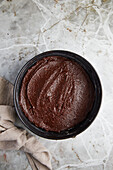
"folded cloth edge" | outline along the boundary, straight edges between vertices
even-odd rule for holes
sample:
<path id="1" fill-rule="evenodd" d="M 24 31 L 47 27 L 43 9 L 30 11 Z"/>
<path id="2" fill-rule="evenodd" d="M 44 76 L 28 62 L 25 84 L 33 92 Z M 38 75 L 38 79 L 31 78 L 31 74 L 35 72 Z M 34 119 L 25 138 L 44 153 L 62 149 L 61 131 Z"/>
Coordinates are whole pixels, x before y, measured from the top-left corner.
<path id="1" fill-rule="evenodd" d="M 1 126 L 0 135 L 0 144 L 2 144 L 0 149 L 5 150 L 10 150 L 10 145 L 14 150 L 18 150 L 20 149 L 24 151 L 25 152 L 32 169 L 35 170 L 40 169 L 38 170 L 43 170 L 52 169 L 51 160 L 51 156 L 48 150 L 44 147 L 40 143 L 35 137 L 30 135 L 29 139 L 28 136 L 29 136 L 27 131 L 23 129 L 23 130 L 16 127 L 15 124 L 15 116 L 16 112 L 14 111 L 13 102 L 13 85 L 7 80 L 6 80 L 2 77 L 0 77 L 0 128 Z M 37 148 L 32 149 L 33 147 L 31 143 L 33 143 L 31 142 L 35 141 L 35 147 Z M 15 134 L 15 129 L 16 131 L 17 134 Z M 31 146 L 31 148 L 28 147 Z M 5 115 L 6 113 L 6 117 Z M 12 136 L 9 136 L 10 135 Z"/>

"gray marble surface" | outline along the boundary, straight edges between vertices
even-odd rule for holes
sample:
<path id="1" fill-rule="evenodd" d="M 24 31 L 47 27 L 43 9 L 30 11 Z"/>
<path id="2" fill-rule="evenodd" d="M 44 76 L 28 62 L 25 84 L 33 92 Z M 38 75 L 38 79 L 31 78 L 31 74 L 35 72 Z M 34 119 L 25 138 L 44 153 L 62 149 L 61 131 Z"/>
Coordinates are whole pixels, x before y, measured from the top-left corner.
<path id="1" fill-rule="evenodd" d="M 69 50 L 83 56 L 85 58 L 94 66 L 98 73 L 102 83 L 103 93 L 103 98 L 101 108 L 97 117 L 91 126 L 85 131 L 75 138 L 59 141 L 53 141 L 37 137 L 50 151 L 52 155 L 52 162 L 53 170 L 112 170 L 113 168 L 113 1 L 111 0 L 34 0 L 0 0 L 0 75 L 4 77 L 13 83 L 18 72 L 27 61 L 36 55 L 44 51 L 58 49 Z M 25 156 L 22 152 L 11 151 L 11 152 L 0 151 L 0 170 L 31 170 L 31 169 Z"/>

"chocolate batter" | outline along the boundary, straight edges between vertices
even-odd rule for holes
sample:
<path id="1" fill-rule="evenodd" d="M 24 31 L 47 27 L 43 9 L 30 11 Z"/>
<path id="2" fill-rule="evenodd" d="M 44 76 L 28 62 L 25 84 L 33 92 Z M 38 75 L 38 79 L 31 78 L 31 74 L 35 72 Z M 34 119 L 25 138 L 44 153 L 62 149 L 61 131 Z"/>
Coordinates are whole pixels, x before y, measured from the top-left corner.
<path id="1" fill-rule="evenodd" d="M 22 109 L 27 118 L 38 127 L 45 129 L 47 131 L 54 131 L 59 132 L 70 128 L 76 125 L 85 119 L 88 113 L 91 109 L 93 104 L 94 98 L 94 89 L 92 83 L 84 69 L 77 63 L 63 57 L 56 56 L 48 57 L 44 58 L 39 61 L 32 67 L 28 71 L 24 77 L 21 87 L 20 93 L 20 97 L 19 101 Z"/>

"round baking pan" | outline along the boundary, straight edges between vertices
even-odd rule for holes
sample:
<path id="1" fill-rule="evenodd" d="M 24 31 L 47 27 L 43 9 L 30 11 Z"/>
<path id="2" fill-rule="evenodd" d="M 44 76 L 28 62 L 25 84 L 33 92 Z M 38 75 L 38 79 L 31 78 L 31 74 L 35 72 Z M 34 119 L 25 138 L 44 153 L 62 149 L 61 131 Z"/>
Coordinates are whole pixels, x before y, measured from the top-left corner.
<path id="1" fill-rule="evenodd" d="M 87 60 L 80 56 L 74 53 L 68 51 L 56 50 L 54 51 L 48 51 L 40 54 L 34 57 L 25 64 L 20 71 L 17 76 L 14 86 L 14 103 L 16 111 L 20 119 L 27 128 L 35 134 L 48 139 L 53 139 L 57 140 L 60 139 L 64 139 L 72 137 L 74 137 L 82 132 L 87 128 L 88 128 L 93 121 L 97 115 L 100 107 L 102 95 L 102 90 L 100 81 L 98 76 L 94 68 L 93 67 Z M 84 121 L 83 121 L 77 125 L 70 129 L 59 132 L 47 131 L 43 129 L 37 127 L 32 123 L 30 122 L 23 112 L 19 104 L 19 97 L 22 81 L 25 75 L 29 68 L 33 66 L 39 60 L 48 56 L 59 56 L 67 58 L 71 60 L 73 60 L 82 66 L 89 76 L 91 81 L 92 81 L 94 87 L 95 95 L 94 103 L 92 109 L 87 115 L 87 116 Z"/>

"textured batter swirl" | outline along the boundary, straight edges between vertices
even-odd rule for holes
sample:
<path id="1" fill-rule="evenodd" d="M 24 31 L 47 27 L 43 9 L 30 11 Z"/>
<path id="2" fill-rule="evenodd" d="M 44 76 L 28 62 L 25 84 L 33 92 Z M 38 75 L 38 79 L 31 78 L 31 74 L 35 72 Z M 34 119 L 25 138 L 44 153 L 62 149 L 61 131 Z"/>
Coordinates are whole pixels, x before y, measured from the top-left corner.
<path id="1" fill-rule="evenodd" d="M 28 119 L 38 127 L 42 128 L 48 131 L 54 131 L 59 132 L 70 128 L 76 125 L 85 119 L 86 116 L 91 109 L 94 99 L 94 91 L 92 83 L 89 78 L 87 74 L 81 66 L 75 62 L 65 58 L 57 56 L 53 56 L 51 57 L 47 57 L 37 62 L 34 66 L 29 69 L 24 78 L 22 84 L 20 94 L 20 105 L 24 113 Z"/>

